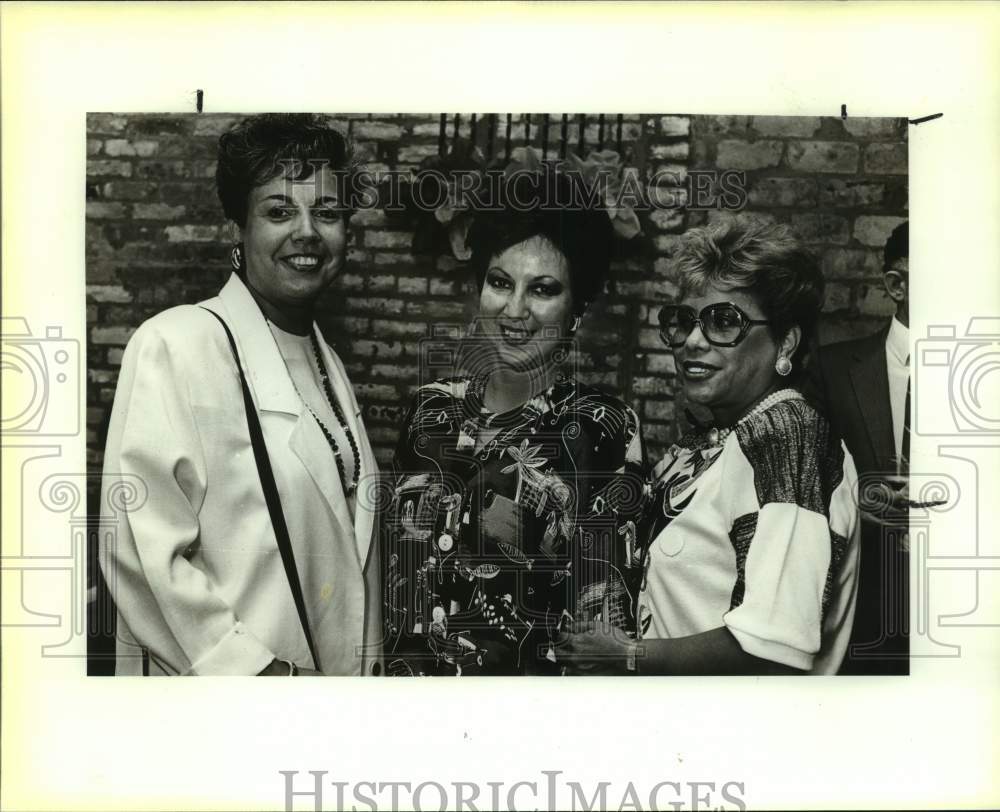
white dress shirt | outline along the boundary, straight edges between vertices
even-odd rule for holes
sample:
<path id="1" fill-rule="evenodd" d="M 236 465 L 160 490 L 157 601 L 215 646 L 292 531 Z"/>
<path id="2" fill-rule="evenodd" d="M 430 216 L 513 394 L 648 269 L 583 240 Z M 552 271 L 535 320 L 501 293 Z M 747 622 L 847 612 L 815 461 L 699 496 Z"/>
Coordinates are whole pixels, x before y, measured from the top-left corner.
<path id="1" fill-rule="evenodd" d="M 886 340 L 886 359 L 895 452 L 898 460 L 902 454 L 902 444 L 905 415 L 905 402 L 910 373 L 909 366 L 909 330 L 895 316 L 892 320 Z"/>

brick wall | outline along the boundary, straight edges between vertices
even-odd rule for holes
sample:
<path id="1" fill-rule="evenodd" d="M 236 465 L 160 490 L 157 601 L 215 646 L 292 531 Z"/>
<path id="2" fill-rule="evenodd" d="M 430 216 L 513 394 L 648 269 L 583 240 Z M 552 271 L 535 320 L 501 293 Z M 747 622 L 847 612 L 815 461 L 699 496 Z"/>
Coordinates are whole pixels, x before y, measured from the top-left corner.
<path id="1" fill-rule="evenodd" d="M 896 310 L 881 286 L 882 249 L 893 228 L 907 218 L 907 121 L 903 119 L 730 116 L 693 117 L 690 168 L 738 169 L 747 172 L 748 211 L 789 223 L 820 258 L 827 283 L 826 301 L 820 331 L 821 343 L 862 336 L 878 329 Z M 691 213 L 690 225 L 699 224 L 717 213 Z"/>
<path id="2" fill-rule="evenodd" d="M 87 212 L 88 442 L 90 466 L 99 467 L 123 347 L 139 322 L 174 304 L 195 302 L 215 294 L 229 274 L 229 233 L 213 188 L 217 137 L 235 118 L 222 115 L 91 114 L 88 118 Z M 906 215 L 906 133 L 904 120 L 678 116 L 643 114 L 623 117 L 622 140 L 628 171 L 644 179 L 665 168 L 683 185 L 688 169 L 745 169 L 749 180 L 749 210 L 792 223 L 820 255 L 831 285 L 822 336 L 827 339 L 871 332 L 889 311 L 878 281 L 880 249 L 889 230 Z M 317 319 L 348 367 L 378 458 L 387 462 L 418 375 L 419 341 L 440 323 L 463 327 L 475 311 L 475 286 L 463 265 L 448 257 L 412 254 L 411 235 L 375 210 L 353 217 L 348 267 L 321 302 Z M 643 421 L 648 457 L 658 458 L 677 432 L 672 359 L 656 337 L 656 308 L 673 290 L 666 277 L 669 254 L 678 234 L 718 213 L 665 209 L 642 216 L 644 236 L 622 247 L 614 263 L 609 294 L 596 304 L 580 329 L 576 363 L 584 380 L 613 388 L 635 407 Z M 370 154 L 372 169 L 405 169 L 438 152 L 439 115 L 337 115 L 342 127 Z M 600 127 L 597 116 L 586 116 L 581 131 L 589 150 L 597 143 Z M 511 128 L 513 146 L 523 144 L 529 120 L 514 115 Z M 577 148 L 582 126 L 574 116 L 569 133 L 572 149 Z M 542 132 L 534 115 L 530 142 L 539 144 Z M 507 124 L 500 116 L 495 141 L 502 144 Z M 459 132 L 470 136 L 470 118 L 462 117 Z M 559 137 L 558 117 L 550 127 L 550 142 Z M 615 136 L 612 116 L 604 138 Z M 489 123 L 479 117 L 478 138 Z"/>

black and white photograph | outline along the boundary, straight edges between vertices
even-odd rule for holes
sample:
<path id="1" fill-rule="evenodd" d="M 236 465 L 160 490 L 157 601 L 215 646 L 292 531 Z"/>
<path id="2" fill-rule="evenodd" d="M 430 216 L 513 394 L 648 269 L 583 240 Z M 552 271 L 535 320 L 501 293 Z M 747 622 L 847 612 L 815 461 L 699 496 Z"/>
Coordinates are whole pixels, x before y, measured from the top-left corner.
<path id="1" fill-rule="evenodd" d="M 902 119 L 649 114 L 260 114 L 248 116 L 92 113 L 87 120 L 88 450 L 103 466 L 91 500 L 110 520 L 93 559 L 94 603 L 114 632 L 114 673 L 218 675 L 644 675 L 906 673 L 908 315 L 907 122 Z M 92 673 L 109 672 L 111 641 L 94 637 Z"/>
<path id="2" fill-rule="evenodd" d="M 1000 801 L 995 773 L 1000 602 L 995 486 L 1000 467 L 1000 301 L 996 290 L 1000 5 L 829 3 L 520 3 L 0 4 L 3 150 L 2 399 L 2 809 L 153 809 L 527 809 L 988 808 Z"/>

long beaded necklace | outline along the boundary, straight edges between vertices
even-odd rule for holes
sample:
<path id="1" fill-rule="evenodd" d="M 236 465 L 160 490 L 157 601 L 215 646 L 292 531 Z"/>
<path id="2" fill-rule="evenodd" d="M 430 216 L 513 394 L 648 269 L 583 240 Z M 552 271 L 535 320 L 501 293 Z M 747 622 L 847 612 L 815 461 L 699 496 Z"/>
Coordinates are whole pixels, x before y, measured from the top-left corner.
<path id="1" fill-rule="evenodd" d="M 321 430 L 335 458 L 340 478 L 345 494 L 349 496 L 357 490 L 361 460 L 357 444 L 333 391 L 325 364 L 314 331 L 310 329 L 309 336 L 312 350 L 320 376 L 324 395 L 348 441 L 354 461 L 351 482 L 348 482 L 345 465 L 340 448 L 332 434 L 319 416 L 309 405 L 296 386 L 293 378 L 292 384 L 301 402 L 313 417 Z M 269 325 L 271 320 L 266 319 Z"/>
<path id="2" fill-rule="evenodd" d="M 347 482 L 346 469 L 341 452 L 332 434 L 320 418 L 308 405 L 300 393 L 300 399 L 313 416 L 323 433 L 335 457 L 341 481 L 344 486 L 345 494 L 350 495 L 356 491 L 359 479 L 360 461 L 359 449 L 334 393 L 315 333 L 311 329 L 310 338 L 314 355 L 320 375 L 325 396 L 336 418 L 348 441 L 354 462 L 351 483 Z"/>

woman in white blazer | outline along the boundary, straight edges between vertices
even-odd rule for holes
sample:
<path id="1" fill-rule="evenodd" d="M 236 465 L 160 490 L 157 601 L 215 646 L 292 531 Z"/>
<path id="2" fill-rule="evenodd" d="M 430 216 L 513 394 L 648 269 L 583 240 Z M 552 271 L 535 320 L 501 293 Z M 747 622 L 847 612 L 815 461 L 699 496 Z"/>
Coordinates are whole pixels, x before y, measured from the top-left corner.
<path id="1" fill-rule="evenodd" d="M 202 303 L 172 308 L 141 324 L 125 350 L 107 440 L 103 484 L 106 493 L 123 477 L 140 477 L 149 493 L 142 505 L 120 514 L 115 532 L 102 540 L 101 565 L 118 610 L 117 674 L 265 675 L 376 675 L 380 669 L 380 578 L 373 506 L 363 496 L 377 469 L 345 369 L 313 321 L 314 302 L 344 267 L 348 210 L 339 194 L 354 165 L 348 143 L 324 118 L 310 115 L 264 115 L 246 119 L 220 138 L 217 186 L 225 214 L 239 229 L 241 240 L 232 251 L 234 272 L 217 297 Z"/>

